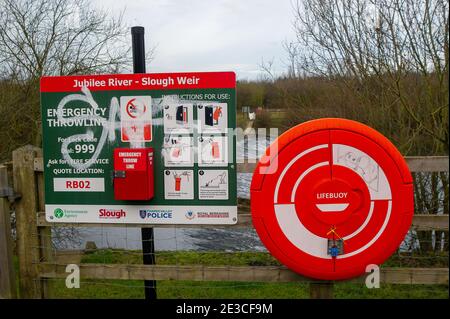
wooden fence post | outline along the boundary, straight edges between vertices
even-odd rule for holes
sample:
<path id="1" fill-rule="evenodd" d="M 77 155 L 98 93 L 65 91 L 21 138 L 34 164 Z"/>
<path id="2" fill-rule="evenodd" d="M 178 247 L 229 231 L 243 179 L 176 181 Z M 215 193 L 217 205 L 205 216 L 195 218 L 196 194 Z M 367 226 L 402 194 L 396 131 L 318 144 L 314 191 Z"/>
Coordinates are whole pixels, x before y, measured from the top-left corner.
<path id="1" fill-rule="evenodd" d="M 324 282 L 311 282 L 310 285 L 310 298 L 313 299 L 333 299 L 334 297 L 334 283 L 332 282 L 326 281 L 322 281 Z"/>
<path id="2" fill-rule="evenodd" d="M 28 145 L 13 151 L 13 167 L 14 191 L 20 194 L 21 198 L 17 201 L 15 206 L 16 220 L 17 244 L 17 252 L 19 263 L 19 285 L 21 298 L 41 298 L 41 287 L 39 279 L 38 264 L 40 260 L 40 254 L 37 223 L 38 200 L 37 199 L 37 183 L 34 168 L 34 159 L 43 153 L 41 149 Z"/>
<path id="3" fill-rule="evenodd" d="M 52 241 L 51 232 L 51 227 L 38 227 L 39 240 L 40 246 L 40 251 L 41 261 L 46 262 L 53 262 L 54 258 Z M 43 172 L 36 173 L 37 179 L 38 206 L 38 211 L 42 212 L 45 211 L 45 197 L 44 190 L 45 192 Z M 42 298 L 51 298 L 51 281 L 47 278 L 41 279 Z M 42 153 L 39 154 L 42 156 Z"/>
<path id="4" fill-rule="evenodd" d="M 9 186 L 8 181 L 8 174 L 6 166 L 1 165 L 0 168 L 0 298 L 6 298 L 8 299 L 17 298 L 15 273 L 13 261 L 13 250 L 11 236 L 10 213 L 10 203 L 8 197 L 12 195 L 12 190 Z"/>

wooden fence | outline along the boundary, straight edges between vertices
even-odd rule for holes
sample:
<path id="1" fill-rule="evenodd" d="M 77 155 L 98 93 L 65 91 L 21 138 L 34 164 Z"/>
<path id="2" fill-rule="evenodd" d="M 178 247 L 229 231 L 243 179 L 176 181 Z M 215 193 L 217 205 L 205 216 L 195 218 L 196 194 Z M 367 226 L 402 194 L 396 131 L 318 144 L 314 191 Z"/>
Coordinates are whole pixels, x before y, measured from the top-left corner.
<path id="1" fill-rule="evenodd" d="M 51 240 L 51 227 L 69 226 L 65 224 L 51 224 L 46 222 L 44 214 L 44 191 L 42 149 L 30 146 L 25 146 L 14 151 L 12 165 L 0 167 L 0 297 L 16 298 L 15 276 L 12 260 L 12 244 L 9 224 L 10 212 L 10 204 L 14 205 L 16 220 L 16 249 L 19 265 L 19 289 L 21 298 L 46 298 L 49 294 L 48 280 L 67 277 L 65 270 L 67 265 L 54 260 L 54 251 Z M 311 284 L 310 295 L 314 298 L 332 298 L 332 282 L 318 282 L 299 275 L 282 266 L 248 266 L 160 265 L 100 264 L 80 264 L 81 278 L 88 279 L 158 280 L 226 281 L 277 282 L 307 282 Z M 380 277 L 382 283 L 403 284 L 448 284 L 448 268 L 392 268 L 382 267 Z M 412 172 L 429 172 L 448 171 L 449 159 L 445 157 L 405 157 Z M 419 214 L 414 216 L 412 228 L 416 230 L 441 230 L 448 231 L 449 222 L 448 215 L 439 215 Z M 252 227 L 251 218 L 248 205 L 239 205 L 238 224 L 231 226 L 216 226 L 219 227 Z M 166 227 L 162 225 L 135 224 L 123 224 L 119 225 L 106 225 L 110 227 Z M 252 172 L 255 164 L 246 163 L 238 165 L 238 172 Z M 99 226 L 99 224 L 69 224 L 73 226 L 84 227 Z M 12 174 L 13 189 L 10 188 L 7 179 Z M 364 277 L 351 280 L 355 282 L 362 282 Z M 189 226 L 177 226 L 181 227 L 202 227 L 201 225 Z"/>

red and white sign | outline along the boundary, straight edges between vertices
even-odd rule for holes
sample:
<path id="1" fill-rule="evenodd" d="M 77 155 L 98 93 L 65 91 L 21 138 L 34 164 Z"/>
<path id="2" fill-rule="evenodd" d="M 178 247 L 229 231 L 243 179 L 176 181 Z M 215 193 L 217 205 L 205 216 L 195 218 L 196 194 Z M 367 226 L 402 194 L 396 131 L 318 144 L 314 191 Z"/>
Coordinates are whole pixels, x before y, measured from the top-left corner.
<path id="1" fill-rule="evenodd" d="M 300 124 L 280 136 L 269 148 L 256 167 L 251 186 L 251 207 L 253 223 L 257 232 L 271 254 L 294 271 L 309 277 L 328 280 L 337 280 L 355 277 L 365 273 L 366 266 L 373 264 L 380 265 L 399 247 L 411 225 L 414 210 L 412 178 L 407 165 L 402 156 L 390 141 L 373 129 L 357 122 L 341 119 L 321 119 Z M 330 246 L 338 248 L 337 241 L 341 248 L 339 253 L 330 253 Z"/>
<path id="2" fill-rule="evenodd" d="M 151 96 L 123 96 L 120 98 L 121 118 L 120 122 L 121 124 L 121 140 L 124 142 L 148 142 L 152 140 L 152 113 Z"/>
<path id="3" fill-rule="evenodd" d="M 41 92 L 79 92 L 83 86 L 91 91 L 126 90 L 163 90 L 186 89 L 205 89 L 232 88 L 236 88 L 236 77 L 234 72 L 204 72 L 187 73 L 158 73 L 124 74 L 94 75 L 41 77 L 40 88 Z"/>

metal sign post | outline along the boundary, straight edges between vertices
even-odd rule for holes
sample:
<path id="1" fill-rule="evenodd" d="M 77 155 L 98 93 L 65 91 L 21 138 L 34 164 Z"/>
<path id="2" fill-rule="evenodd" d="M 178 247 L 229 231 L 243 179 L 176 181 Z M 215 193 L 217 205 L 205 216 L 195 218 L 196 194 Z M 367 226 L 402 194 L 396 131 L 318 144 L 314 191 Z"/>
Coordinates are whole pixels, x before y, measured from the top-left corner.
<path id="1" fill-rule="evenodd" d="M 146 73 L 145 56 L 145 50 L 144 27 L 135 26 L 131 28 L 132 40 L 133 68 L 133 73 Z M 153 265 L 156 263 L 154 245 L 154 232 L 153 228 L 141 228 L 143 259 L 144 265 Z M 156 284 L 156 280 L 144 280 L 145 288 L 145 299 L 150 300 L 157 299 Z"/>

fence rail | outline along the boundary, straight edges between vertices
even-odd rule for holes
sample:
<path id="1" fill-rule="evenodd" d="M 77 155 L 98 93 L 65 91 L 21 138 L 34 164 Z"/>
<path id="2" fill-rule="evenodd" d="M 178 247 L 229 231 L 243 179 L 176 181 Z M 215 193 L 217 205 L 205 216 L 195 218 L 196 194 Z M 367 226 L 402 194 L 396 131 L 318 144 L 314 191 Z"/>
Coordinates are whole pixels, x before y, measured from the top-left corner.
<path id="1" fill-rule="evenodd" d="M 406 156 L 405 159 L 408 165 L 411 172 L 434 172 L 449 171 L 449 156 Z M 248 160 L 237 164 L 237 171 L 240 173 L 252 173 L 256 166 L 256 161 Z M 43 172 L 43 157 L 38 157 L 34 159 L 34 168 L 36 172 Z"/>
<path id="2" fill-rule="evenodd" d="M 178 280 L 201 281 L 241 281 L 264 282 L 311 282 L 312 279 L 300 275 L 283 266 L 219 266 L 185 265 L 140 265 L 118 264 L 81 264 L 80 269 L 81 277 L 87 279 L 110 279 L 133 280 Z M 394 284 L 448 284 L 449 276 L 449 272 L 448 268 L 386 268 L 380 269 L 380 282 Z M 68 275 L 65 271 L 67 265 L 63 264 L 45 263 L 39 263 L 40 278 L 64 278 Z M 353 282 L 364 282 L 364 276 L 350 280 Z"/>
<path id="3" fill-rule="evenodd" d="M 15 206 L 17 234 L 16 247 L 19 263 L 19 282 L 20 298 L 44 298 L 49 296 L 48 280 L 68 276 L 65 271 L 66 265 L 54 259 L 51 238 L 51 227 L 65 226 L 98 227 L 175 227 L 171 225 L 141 224 L 75 224 L 49 223 L 45 220 L 44 189 L 42 150 L 35 147 L 25 146 L 13 152 L 12 170 L 14 193 L 8 192 L 9 184 L 4 178 L 0 178 L 0 234 L 0 241 L 8 234 L 7 223 L 10 211 L 9 200 L 16 201 Z M 293 281 L 311 283 L 311 297 L 331 297 L 332 284 L 320 282 L 301 276 L 282 266 L 212 266 L 192 265 L 188 266 L 176 265 L 100 264 L 81 263 L 80 268 L 81 278 L 104 279 L 169 280 L 284 282 Z M 408 284 L 448 284 L 448 268 L 381 268 L 380 278 L 383 283 Z M 0 273 L 0 297 L 14 298 L 15 287 L 11 280 L 14 276 L 11 258 L 12 247 L 10 241 L 3 240 L 0 244 L 0 269 L 7 269 Z M 412 172 L 448 172 L 449 159 L 445 156 L 424 157 L 415 156 L 405 158 Z M 439 230 L 448 231 L 449 220 L 447 215 L 416 214 L 413 219 L 412 230 Z M 236 225 L 179 225 L 176 227 L 252 227 L 248 201 L 240 200 L 238 221 Z M 255 163 L 246 162 L 237 165 L 238 172 L 247 173 L 254 171 Z M 364 278 L 357 278 L 351 281 L 361 282 Z M 2 167 L 4 177 L 6 168 Z"/>
<path id="4" fill-rule="evenodd" d="M 251 216 L 248 206 L 238 206 L 238 220 L 236 224 L 232 225 L 181 225 L 159 224 L 153 224 L 127 223 L 115 224 L 87 223 L 68 224 L 66 223 L 51 223 L 46 221 L 45 216 L 45 212 L 38 212 L 37 225 L 41 227 L 65 227 L 69 226 L 74 227 L 126 227 L 149 228 L 153 227 L 164 228 L 174 228 L 172 227 L 181 228 L 244 228 L 253 227 Z M 411 229 L 418 231 L 436 230 L 447 231 L 449 230 L 449 215 L 414 214 Z"/>
<path id="5" fill-rule="evenodd" d="M 404 156 L 405 159 L 408 165 L 411 172 L 442 172 L 449 171 L 449 156 Z M 252 173 L 256 166 L 256 161 L 245 161 L 245 162 L 237 164 L 237 171 L 241 173 Z M 40 169 L 42 164 L 38 162 L 36 167 Z"/>

